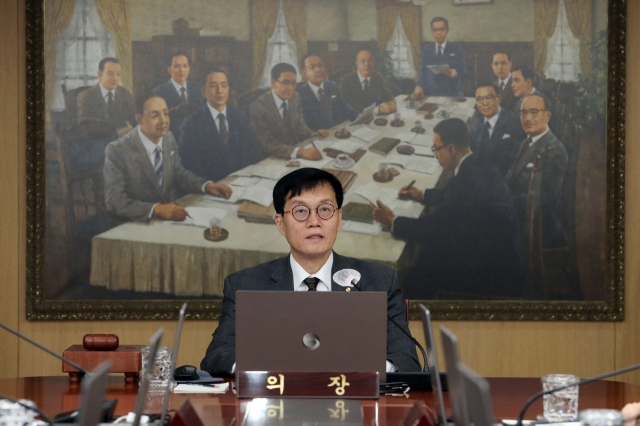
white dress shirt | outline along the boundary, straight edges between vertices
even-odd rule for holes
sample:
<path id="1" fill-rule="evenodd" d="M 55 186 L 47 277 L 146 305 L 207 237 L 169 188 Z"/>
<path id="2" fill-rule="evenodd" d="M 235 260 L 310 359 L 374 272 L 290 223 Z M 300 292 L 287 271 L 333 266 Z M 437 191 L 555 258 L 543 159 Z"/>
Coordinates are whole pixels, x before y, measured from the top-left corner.
<path id="1" fill-rule="evenodd" d="M 104 103 L 108 102 L 108 93 L 112 93 L 113 99 L 114 102 L 115 100 L 115 89 L 111 90 L 108 90 L 101 85 L 103 84 L 99 84 L 99 85 L 103 99 L 106 102 Z"/>
<path id="2" fill-rule="evenodd" d="M 325 90 L 322 82 L 320 86 L 317 86 L 313 84 L 309 81 L 307 81 L 308 84 L 314 94 L 320 101 L 318 91 L 321 89 Z M 325 94 L 325 101 L 326 99 L 326 92 Z"/>
<path id="3" fill-rule="evenodd" d="M 510 84 L 509 82 L 511 78 L 511 73 L 510 73 L 507 78 L 503 79 L 505 80 L 499 79 L 498 84 L 499 87 L 501 87 L 503 82 L 505 87 L 505 88 Z"/>
<path id="4" fill-rule="evenodd" d="M 489 136 L 491 137 L 500 114 L 501 110 L 501 107 L 496 114 L 489 119 L 485 119 L 484 123 L 486 128 L 486 124 L 488 121 L 490 125 L 489 132 Z"/>
<path id="5" fill-rule="evenodd" d="M 290 254 L 290 260 L 293 276 L 293 291 L 308 291 L 308 287 L 304 282 L 305 279 L 309 277 L 315 277 L 320 280 L 315 291 L 331 291 L 332 278 L 331 274 L 333 262 L 333 253 L 331 253 L 328 259 L 316 274 L 309 274 L 294 258 L 292 254 Z"/>
<path id="6" fill-rule="evenodd" d="M 218 110 L 214 108 L 207 102 L 207 105 L 213 118 L 215 124 L 218 131 L 219 132 L 220 132 L 220 128 L 218 116 L 220 114 L 224 114 L 226 127 L 227 127 L 227 131 L 229 132 L 229 122 L 226 108 L 226 104 L 222 111 L 218 111 Z"/>
<path id="7" fill-rule="evenodd" d="M 546 135 L 550 130 L 548 127 L 547 130 L 544 132 L 536 136 L 532 137 L 531 136 L 532 141 L 530 145 L 529 144 L 529 148 L 536 142 Z"/>
<path id="8" fill-rule="evenodd" d="M 438 51 L 438 46 L 441 46 L 442 55 L 444 56 L 444 54 L 448 40 L 447 38 L 442 44 L 435 43 L 435 52 L 437 57 Z"/>
<path id="9" fill-rule="evenodd" d="M 185 97 L 187 100 L 188 102 L 188 94 L 186 84 L 186 80 L 184 85 L 181 85 L 178 83 L 172 78 L 171 79 L 172 85 L 173 85 L 177 92 L 180 97 L 181 95 L 181 89 L 184 88 L 185 90 Z"/>
<path id="10" fill-rule="evenodd" d="M 357 70 L 357 74 L 362 88 L 364 91 L 364 81 L 368 79 L 369 87 L 371 87 L 371 74 L 368 78 L 363 77 Z M 379 113 L 379 106 L 375 108 L 374 113 L 376 115 L 380 114 Z"/>

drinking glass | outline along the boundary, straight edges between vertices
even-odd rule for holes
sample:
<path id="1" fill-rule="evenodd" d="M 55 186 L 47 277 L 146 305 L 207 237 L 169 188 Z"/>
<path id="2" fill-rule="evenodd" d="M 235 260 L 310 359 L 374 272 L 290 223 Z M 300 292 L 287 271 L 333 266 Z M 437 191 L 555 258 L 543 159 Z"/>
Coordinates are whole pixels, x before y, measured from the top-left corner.
<path id="1" fill-rule="evenodd" d="M 170 379 L 172 348 L 162 347 L 158 349 L 154 362 L 149 383 L 149 388 L 165 388 L 169 385 Z M 147 347 L 141 349 L 143 375 L 142 380 L 146 379 L 144 373 L 148 367 L 147 366 L 150 361 L 150 352 L 151 348 Z"/>
<path id="2" fill-rule="evenodd" d="M 549 394 L 543 396 L 543 414 L 546 419 L 551 422 L 562 421 L 567 421 L 576 419 L 578 414 L 578 386 L 571 386 L 571 387 Z M 578 376 L 563 374 L 551 374 L 542 377 L 541 381 L 543 386 L 543 390 L 545 391 L 560 387 L 577 383 L 579 380 Z"/>

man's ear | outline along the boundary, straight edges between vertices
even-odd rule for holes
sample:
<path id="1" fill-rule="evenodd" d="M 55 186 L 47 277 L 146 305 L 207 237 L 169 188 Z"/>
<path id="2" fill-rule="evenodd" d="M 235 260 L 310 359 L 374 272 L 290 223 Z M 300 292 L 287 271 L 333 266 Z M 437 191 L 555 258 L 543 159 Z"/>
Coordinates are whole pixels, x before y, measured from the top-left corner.
<path id="1" fill-rule="evenodd" d="M 169 66 L 167 67 L 167 71 L 171 76 L 171 68 L 173 67 Z"/>
<path id="2" fill-rule="evenodd" d="M 135 114 L 135 118 L 138 124 L 142 124 L 142 115 L 137 113 Z"/>
<path id="3" fill-rule="evenodd" d="M 274 216 L 274 217 L 278 230 L 284 237 L 285 235 L 283 228 L 282 229 L 283 223 L 283 216 L 279 213 Z"/>

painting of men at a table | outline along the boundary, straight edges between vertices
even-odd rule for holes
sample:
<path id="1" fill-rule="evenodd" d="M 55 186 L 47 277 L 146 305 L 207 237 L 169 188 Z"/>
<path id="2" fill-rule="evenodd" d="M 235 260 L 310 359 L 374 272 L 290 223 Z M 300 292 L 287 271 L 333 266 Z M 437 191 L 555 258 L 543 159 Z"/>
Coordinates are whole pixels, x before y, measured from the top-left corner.
<path id="1" fill-rule="evenodd" d="M 291 171 L 311 166 L 333 173 L 343 185 L 342 226 L 334 247 L 335 252 L 396 268 L 405 298 L 415 300 L 599 301 L 605 296 L 606 117 L 592 113 L 606 102 L 591 95 L 588 77 L 607 54 L 597 47 L 606 39 L 608 0 L 501 0 L 465 5 L 448 0 L 158 0 L 151 3 L 141 0 L 58 0 L 45 6 L 46 142 L 46 202 L 45 297 L 49 300 L 124 300 L 221 299 L 224 279 L 230 274 L 288 254 L 289 246 L 275 226 L 272 193 L 276 181 Z"/>

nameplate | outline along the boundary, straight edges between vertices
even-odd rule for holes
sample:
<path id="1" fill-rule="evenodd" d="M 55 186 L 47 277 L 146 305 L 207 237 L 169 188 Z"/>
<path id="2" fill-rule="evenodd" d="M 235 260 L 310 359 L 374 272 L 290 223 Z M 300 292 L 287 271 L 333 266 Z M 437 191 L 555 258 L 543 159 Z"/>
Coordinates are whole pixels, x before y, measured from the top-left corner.
<path id="1" fill-rule="evenodd" d="M 349 398 L 366 399 L 379 397 L 379 374 L 375 372 L 319 372 L 255 371 L 238 371 L 236 375 L 237 396 L 243 398 L 254 398 L 258 397 L 275 398 L 303 398 L 307 397 L 320 398 Z"/>

